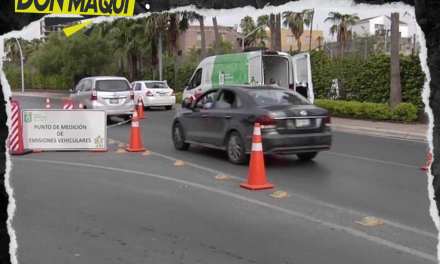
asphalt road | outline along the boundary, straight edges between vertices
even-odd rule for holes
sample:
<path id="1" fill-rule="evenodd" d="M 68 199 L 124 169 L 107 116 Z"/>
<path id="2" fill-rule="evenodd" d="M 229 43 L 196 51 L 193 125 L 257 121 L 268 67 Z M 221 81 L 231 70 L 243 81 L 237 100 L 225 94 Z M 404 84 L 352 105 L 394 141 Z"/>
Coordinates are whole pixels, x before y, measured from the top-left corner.
<path id="1" fill-rule="evenodd" d="M 13 182 L 18 209 L 14 222 L 20 246 L 21 263 L 45 263 L 58 246 L 62 248 L 53 257 L 61 260 L 70 257 L 65 263 L 106 261 L 124 263 L 177 263 L 181 256 L 184 263 L 431 263 L 436 257 L 437 231 L 430 216 L 426 174 L 418 168 L 426 162 L 426 143 L 335 133 L 333 151 L 320 154 L 313 163 L 298 163 L 294 157 L 278 157 L 267 160 L 268 180 L 277 185 L 273 191 L 251 192 L 239 188 L 237 183 L 247 177 L 247 168 L 230 164 L 222 152 L 196 148 L 181 153 L 172 147 L 170 126 L 174 112 L 161 110 L 146 111 L 147 119 L 140 122 L 144 146 L 156 154 L 147 157 L 136 154 L 115 154 L 113 150 L 105 154 L 55 153 L 34 154 L 14 159 Z M 122 142 L 129 142 L 130 124 L 108 128 L 109 137 Z M 45 98 L 16 97 L 24 108 L 44 109 Z M 354 223 L 365 216 L 375 216 L 384 220 L 384 225 L 367 228 Z M 291 197 L 277 200 L 267 195 L 276 190 L 286 191 Z M 230 174 L 233 179 L 221 181 L 212 178 L 219 172 Z M 172 166 L 173 159 L 181 159 L 189 163 L 182 167 Z M 52 99 L 52 108 L 61 108 L 60 100 Z M 37 243 L 41 239 L 47 240 L 49 244 Z M 81 164 L 53 163 L 59 161 Z M 98 167 L 87 167 L 84 162 Z M 36 162 L 27 159 L 47 160 Z M 41 261 L 30 261 L 38 257 Z"/>

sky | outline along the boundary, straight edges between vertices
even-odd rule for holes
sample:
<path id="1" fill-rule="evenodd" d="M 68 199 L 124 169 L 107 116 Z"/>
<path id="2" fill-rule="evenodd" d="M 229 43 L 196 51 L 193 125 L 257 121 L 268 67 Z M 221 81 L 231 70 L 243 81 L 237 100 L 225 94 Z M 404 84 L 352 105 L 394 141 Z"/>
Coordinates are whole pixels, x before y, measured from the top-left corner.
<path id="1" fill-rule="evenodd" d="M 329 32 L 329 28 L 333 25 L 329 22 L 325 23 L 324 21 L 328 16 L 329 11 L 316 9 L 315 14 L 313 26 L 313 30 L 324 30 L 324 36 L 325 40 L 330 42 L 336 40 L 336 36 L 332 37 Z M 218 25 L 226 26 L 230 26 L 239 25 L 242 18 L 248 14 L 243 15 L 221 15 L 217 17 L 217 21 Z M 40 34 L 39 22 L 35 22 L 23 31 L 26 31 L 24 38 L 29 39 L 38 38 Z M 357 13 L 361 19 L 383 15 L 387 15 L 390 16 L 390 13 L 386 13 L 378 9 L 374 9 L 367 12 L 363 13 L 352 10 L 349 14 Z M 409 15 L 404 16 L 404 12 L 400 12 L 400 20 L 406 22 L 408 25 L 408 31 L 409 35 L 416 33 L 415 22 L 414 18 Z M 212 18 L 208 17 L 205 20 L 205 26 L 212 26 Z M 249 15 L 253 17 L 255 21 L 260 14 L 256 15 Z M 343 13 L 349 13 L 343 11 L 335 10 Z M 198 25 L 198 23 L 193 23 L 194 25 Z M 67 15 L 70 16 L 75 16 L 73 15 Z"/>

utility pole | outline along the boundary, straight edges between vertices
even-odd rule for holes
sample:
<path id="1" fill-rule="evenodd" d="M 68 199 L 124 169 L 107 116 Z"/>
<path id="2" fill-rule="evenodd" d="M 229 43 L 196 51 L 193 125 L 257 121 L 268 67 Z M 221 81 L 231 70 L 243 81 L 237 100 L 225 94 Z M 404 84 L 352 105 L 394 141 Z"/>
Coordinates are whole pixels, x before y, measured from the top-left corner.
<path id="1" fill-rule="evenodd" d="M 311 51 L 312 39 L 312 31 L 313 27 L 314 13 L 314 9 L 313 7 L 311 15 L 311 19 L 310 30 L 309 51 Z"/>
<path id="2" fill-rule="evenodd" d="M 22 49 L 20 44 L 17 38 L 14 37 L 14 38 L 16 41 L 18 45 L 20 53 L 21 61 L 21 75 L 22 89 L 22 93 L 24 93 L 24 65 L 23 60 L 24 62 L 23 56 Z"/>
<path id="3" fill-rule="evenodd" d="M 390 45 L 391 61 L 391 67 L 390 71 L 391 75 L 390 86 L 390 107 L 393 109 L 399 105 L 402 101 L 402 94 L 400 72 L 400 65 L 399 42 L 400 38 L 399 29 L 399 14 L 400 13 L 396 12 L 391 14 L 391 41 Z"/>

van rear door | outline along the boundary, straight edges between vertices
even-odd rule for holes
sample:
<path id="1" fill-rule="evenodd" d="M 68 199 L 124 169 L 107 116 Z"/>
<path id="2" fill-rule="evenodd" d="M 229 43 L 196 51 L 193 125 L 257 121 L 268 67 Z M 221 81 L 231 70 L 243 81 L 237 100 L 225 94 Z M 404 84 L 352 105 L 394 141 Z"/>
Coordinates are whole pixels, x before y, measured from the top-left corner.
<path id="1" fill-rule="evenodd" d="M 251 83 L 253 79 L 254 81 L 255 79 L 256 84 L 264 84 L 263 63 L 263 59 L 262 61 L 263 56 L 262 51 L 256 51 L 254 52 L 249 52 L 248 69 L 249 83 Z"/>
<path id="2" fill-rule="evenodd" d="M 313 104 L 315 98 L 314 93 L 312 77 L 311 64 L 310 54 L 306 52 L 292 56 L 293 67 L 294 73 L 294 83 L 295 91 L 298 91 L 298 87 L 301 88 L 303 87 L 302 83 L 307 85 L 307 99 Z"/>

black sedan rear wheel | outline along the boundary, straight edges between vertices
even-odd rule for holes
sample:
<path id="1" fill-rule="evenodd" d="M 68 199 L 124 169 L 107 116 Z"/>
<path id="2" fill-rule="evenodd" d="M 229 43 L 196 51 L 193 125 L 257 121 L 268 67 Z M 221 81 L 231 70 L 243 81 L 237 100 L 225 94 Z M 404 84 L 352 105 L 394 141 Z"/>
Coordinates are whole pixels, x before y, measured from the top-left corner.
<path id="1" fill-rule="evenodd" d="M 185 142 L 185 137 L 182 125 L 180 123 L 176 123 L 173 125 L 172 136 L 173 142 L 176 149 L 179 150 L 188 150 L 190 146 L 190 144 Z"/>
<path id="2" fill-rule="evenodd" d="M 236 132 L 232 132 L 228 137 L 226 141 L 226 145 L 227 155 L 230 162 L 237 165 L 245 165 L 248 160 L 248 156 L 246 153 L 245 145 L 243 140 L 240 134 Z"/>
<path id="3" fill-rule="evenodd" d="M 312 160 L 316 157 L 318 153 L 316 152 L 310 152 L 312 153 L 307 153 L 297 154 L 297 157 L 302 161 L 308 161 Z"/>

